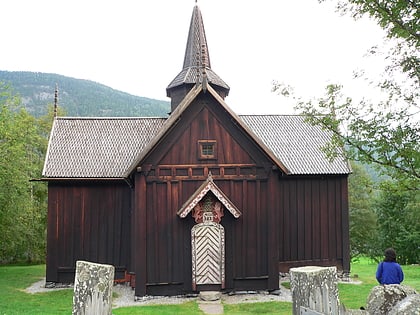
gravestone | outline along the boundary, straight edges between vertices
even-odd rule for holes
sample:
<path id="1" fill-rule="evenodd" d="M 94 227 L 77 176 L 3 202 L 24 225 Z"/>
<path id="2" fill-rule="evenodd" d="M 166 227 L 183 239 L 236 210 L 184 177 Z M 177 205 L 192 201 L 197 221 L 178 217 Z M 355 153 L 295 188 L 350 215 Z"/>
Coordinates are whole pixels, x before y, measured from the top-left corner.
<path id="1" fill-rule="evenodd" d="M 412 315 L 416 314 L 419 315 L 420 313 L 420 294 L 411 294 L 406 297 L 402 300 L 398 302 L 397 303 L 391 310 L 388 315 Z"/>
<path id="2" fill-rule="evenodd" d="M 366 309 L 368 310 L 369 314 L 376 315 L 388 314 L 394 307 L 397 303 L 403 300 L 410 295 L 417 294 L 416 290 L 408 286 L 396 284 L 391 284 L 389 285 L 379 285 L 372 288 L 367 299 Z"/>
<path id="3" fill-rule="evenodd" d="M 83 261 L 76 261 L 76 271 L 74 287 L 73 306 L 72 315 L 95 315 L 99 314 L 104 315 L 112 315 L 112 292 L 114 277 L 114 267 L 110 265 L 100 264 Z"/>
<path id="4" fill-rule="evenodd" d="M 293 315 L 308 314 L 329 314 L 334 315 L 342 313 L 340 311 L 338 294 L 337 277 L 336 267 L 329 267 L 307 266 L 306 267 L 292 268 L 290 270 L 290 274 L 293 308 Z"/>

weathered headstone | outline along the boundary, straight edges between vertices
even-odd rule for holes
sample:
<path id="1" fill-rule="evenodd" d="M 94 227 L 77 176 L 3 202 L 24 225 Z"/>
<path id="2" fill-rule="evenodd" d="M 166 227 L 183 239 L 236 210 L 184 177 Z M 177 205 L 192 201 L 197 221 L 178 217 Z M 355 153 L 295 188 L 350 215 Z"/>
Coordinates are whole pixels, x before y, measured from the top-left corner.
<path id="1" fill-rule="evenodd" d="M 76 271 L 74 287 L 73 306 L 72 315 L 95 315 L 99 314 L 103 315 L 112 314 L 112 291 L 115 271 L 113 266 L 82 261 L 77 261 L 76 266 Z"/>
<path id="2" fill-rule="evenodd" d="M 409 295 L 405 298 L 397 303 L 392 309 L 389 313 L 389 315 L 419 315 L 420 313 L 420 294 L 413 294 Z"/>
<path id="3" fill-rule="evenodd" d="M 380 285 L 373 287 L 367 299 L 366 309 L 370 314 L 377 315 L 388 314 L 394 307 L 398 302 L 404 299 L 409 295 L 418 293 L 414 289 L 404 285 L 392 284 L 390 285 Z"/>
<path id="4" fill-rule="evenodd" d="M 338 292 L 336 267 L 329 267 L 307 266 L 306 267 L 292 268 L 290 270 L 290 274 L 293 308 L 293 315 L 307 314 L 311 311 L 315 314 L 329 314 L 333 315 L 340 314 Z"/>

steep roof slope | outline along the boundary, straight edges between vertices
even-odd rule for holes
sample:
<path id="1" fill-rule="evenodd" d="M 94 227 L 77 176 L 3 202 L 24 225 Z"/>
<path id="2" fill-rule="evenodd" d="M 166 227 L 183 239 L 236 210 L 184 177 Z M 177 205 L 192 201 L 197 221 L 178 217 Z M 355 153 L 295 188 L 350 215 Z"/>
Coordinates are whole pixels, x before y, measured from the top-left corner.
<path id="1" fill-rule="evenodd" d="M 305 117 L 300 115 L 242 115 L 241 118 L 245 123 L 275 155 L 286 167 L 291 174 L 346 174 L 350 173 L 350 168 L 345 159 L 341 148 L 336 148 L 339 157 L 332 160 L 328 159 L 323 149 L 331 140 L 332 134 L 317 125 L 313 125 L 305 121 Z"/>
<path id="2" fill-rule="evenodd" d="M 56 118 L 53 125 L 42 175 L 48 178 L 121 178 L 128 167 L 161 128 L 166 119 L 162 118 Z"/>
<path id="3" fill-rule="evenodd" d="M 168 119 L 162 118 L 56 118 L 51 134 L 43 172 L 44 178 L 127 178 L 131 171 L 147 154 L 169 130 L 171 126 L 200 91 L 199 87 L 190 92 L 190 101 L 186 98 L 185 104 L 181 105 Z M 337 158 L 331 162 L 327 157 L 322 149 L 331 139 L 331 135 L 317 126 L 312 125 L 306 122 L 303 116 L 286 115 L 246 115 L 239 117 L 240 123 L 245 125 L 251 135 L 275 161 L 286 170 L 288 175 L 317 174 L 349 174 L 350 170 L 348 163 L 342 158 Z"/>

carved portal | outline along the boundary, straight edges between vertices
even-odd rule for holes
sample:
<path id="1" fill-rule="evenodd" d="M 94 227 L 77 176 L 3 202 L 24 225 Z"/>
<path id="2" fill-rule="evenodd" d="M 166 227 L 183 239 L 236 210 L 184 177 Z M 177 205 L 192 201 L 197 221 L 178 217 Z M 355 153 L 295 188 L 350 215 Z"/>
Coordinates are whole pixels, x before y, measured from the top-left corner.
<path id="1" fill-rule="evenodd" d="M 193 290 L 196 290 L 196 285 L 211 284 L 220 284 L 224 289 L 225 277 L 224 263 L 225 259 L 225 239 L 223 226 L 219 223 L 223 215 L 223 208 L 221 203 L 208 193 L 194 208 L 193 212 L 193 216 L 197 224 L 193 227 L 191 232 L 192 250 L 192 282 Z"/>
<path id="2" fill-rule="evenodd" d="M 220 223 L 222 217 L 224 216 L 222 204 L 218 200 L 214 198 L 208 193 L 201 201 L 197 203 L 193 210 L 192 215 L 196 223 L 211 222 Z"/>

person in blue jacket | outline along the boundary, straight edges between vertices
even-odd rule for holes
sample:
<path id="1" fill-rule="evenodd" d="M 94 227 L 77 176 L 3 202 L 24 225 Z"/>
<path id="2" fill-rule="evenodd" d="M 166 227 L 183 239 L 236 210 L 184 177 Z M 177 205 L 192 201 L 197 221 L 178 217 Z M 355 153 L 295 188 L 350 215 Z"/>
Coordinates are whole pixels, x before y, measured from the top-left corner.
<path id="1" fill-rule="evenodd" d="M 393 248 L 389 248 L 385 250 L 385 257 L 383 261 L 378 266 L 376 273 L 376 278 L 379 283 L 383 285 L 390 284 L 399 284 L 404 280 L 404 275 L 401 267 L 396 261 L 396 253 Z"/>

